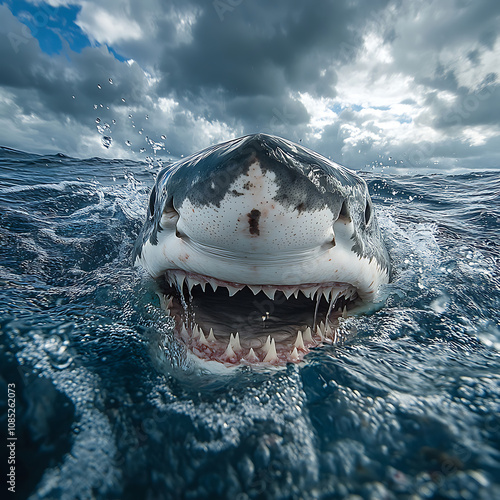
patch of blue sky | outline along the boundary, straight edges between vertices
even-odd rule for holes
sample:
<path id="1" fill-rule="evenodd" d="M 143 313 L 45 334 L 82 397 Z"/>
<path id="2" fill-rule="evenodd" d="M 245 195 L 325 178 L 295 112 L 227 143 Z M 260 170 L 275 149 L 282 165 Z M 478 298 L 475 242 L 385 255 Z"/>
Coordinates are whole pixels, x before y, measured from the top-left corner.
<path id="1" fill-rule="evenodd" d="M 343 111 L 346 109 L 350 109 L 354 111 L 358 112 L 365 108 L 363 108 L 363 106 L 355 104 L 351 104 L 347 105 L 347 104 L 336 103 L 331 106 L 330 107 L 331 110 L 338 115 Z"/>
<path id="2" fill-rule="evenodd" d="M 412 118 L 407 115 L 400 115 L 397 119 L 399 123 L 412 123 Z"/>
<path id="3" fill-rule="evenodd" d="M 32 36 L 38 40 L 41 50 L 49 55 L 59 54 L 63 49 L 63 40 L 66 41 L 71 49 L 76 52 L 81 52 L 82 49 L 91 45 L 91 43 L 89 39 L 75 22 L 80 7 L 71 5 L 67 6 L 53 7 L 45 3 L 35 4 L 22 0 L 7 0 L 6 4 L 16 18 L 30 29 Z"/>

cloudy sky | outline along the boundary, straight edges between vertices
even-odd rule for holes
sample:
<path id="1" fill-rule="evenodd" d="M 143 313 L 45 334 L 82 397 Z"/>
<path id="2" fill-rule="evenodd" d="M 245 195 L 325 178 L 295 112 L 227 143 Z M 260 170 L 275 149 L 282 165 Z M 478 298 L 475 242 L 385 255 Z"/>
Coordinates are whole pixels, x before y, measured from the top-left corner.
<path id="1" fill-rule="evenodd" d="M 472 168 L 500 168 L 500 2 L 496 0 L 137 0 L 7 0 L 0 4 L 0 145 L 38 153 L 61 152 L 71 156 L 129 157 L 139 159 L 156 154 L 164 158 L 180 157 L 221 141 L 257 131 L 275 134 L 300 142 L 352 168 L 395 166 L 411 169 Z"/>

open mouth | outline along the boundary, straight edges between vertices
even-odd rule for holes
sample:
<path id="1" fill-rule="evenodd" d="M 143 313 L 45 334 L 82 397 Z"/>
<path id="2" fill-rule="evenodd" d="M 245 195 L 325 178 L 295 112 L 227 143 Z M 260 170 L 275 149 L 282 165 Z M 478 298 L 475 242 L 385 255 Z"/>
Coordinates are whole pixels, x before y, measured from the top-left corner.
<path id="1" fill-rule="evenodd" d="M 286 285 L 253 285 L 223 281 L 210 277 L 178 270 L 168 270 L 159 280 L 162 306 L 175 321 L 175 335 L 194 355 L 203 360 L 214 361 L 230 366 L 262 364 L 277 365 L 300 362 L 311 349 L 323 344 L 336 344 L 339 339 L 339 317 L 346 317 L 348 312 L 354 305 L 358 296 L 356 288 L 349 284 L 333 282 L 300 284 L 296 286 Z"/>

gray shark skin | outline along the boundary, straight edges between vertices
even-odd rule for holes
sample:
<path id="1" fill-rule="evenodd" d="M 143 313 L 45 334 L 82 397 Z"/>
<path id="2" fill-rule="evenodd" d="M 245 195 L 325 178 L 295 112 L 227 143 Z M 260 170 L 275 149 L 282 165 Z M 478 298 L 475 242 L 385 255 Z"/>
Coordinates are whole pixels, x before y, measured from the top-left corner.
<path id="1" fill-rule="evenodd" d="M 339 303 L 348 309 L 357 301 L 374 302 L 379 287 L 389 281 L 391 269 L 389 256 L 382 237 L 365 181 L 350 170 L 302 146 L 281 138 L 264 134 L 254 134 L 213 146 L 164 168 L 159 174 L 150 196 L 146 220 L 134 246 L 133 261 L 163 282 L 167 308 L 174 318 L 188 349 L 200 358 L 231 365 L 246 363 L 280 363 L 301 360 L 309 348 L 333 336 Z M 292 328 L 283 325 L 283 317 L 267 332 L 262 332 L 262 325 L 239 324 L 245 332 L 231 331 L 230 325 L 215 320 L 213 330 L 208 317 L 194 306 L 200 320 L 204 319 L 203 328 L 188 310 L 184 294 L 197 289 L 197 300 L 201 301 L 209 283 L 214 292 L 224 288 L 226 303 L 250 293 L 257 298 L 265 295 L 271 300 L 281 299 L 281 303 L 307 298 L 313 305 L 313 318 L 297 317 Z M 183 302 L 183 307 L 176 307 L 174 302 Z M 279 314 L 278 303 L 272 312 Z"/>

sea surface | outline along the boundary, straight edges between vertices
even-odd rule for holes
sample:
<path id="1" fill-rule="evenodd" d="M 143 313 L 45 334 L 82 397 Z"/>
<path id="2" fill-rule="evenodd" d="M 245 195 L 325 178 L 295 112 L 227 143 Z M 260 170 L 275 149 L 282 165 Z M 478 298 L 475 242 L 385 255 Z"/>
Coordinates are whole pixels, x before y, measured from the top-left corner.
<path id="1" fill-rule="evenodd" d="M 7 454 L 3 451 L 1 498 L 60 499 L 370 499 L 500 500 L 500 273 L 499 268 L 500 170 L 462 174 L 404 175 L 386 171 L 364 173 L 394 265 L 394 281 L 385 289 L 386 305 L 371 314 L 348 318 L 341 326 L 347 340 L 342 345 L 317 348 L 302 364 L 268 372 L 242 371 L 227 376 L 204 374 L 188 369 L 171 341 L 171 324 L 160 307 L 151 279 L 131 265 L 130 252 L 145 215 L 148 192 L 158 168 L 151 163 L 93 158 L 82 160 L 59 155 L 41 156 L 0 147 L 0 434 L 6 451 L 8 383 L 15 389 L 15 496 L 7 492 Z"/>

